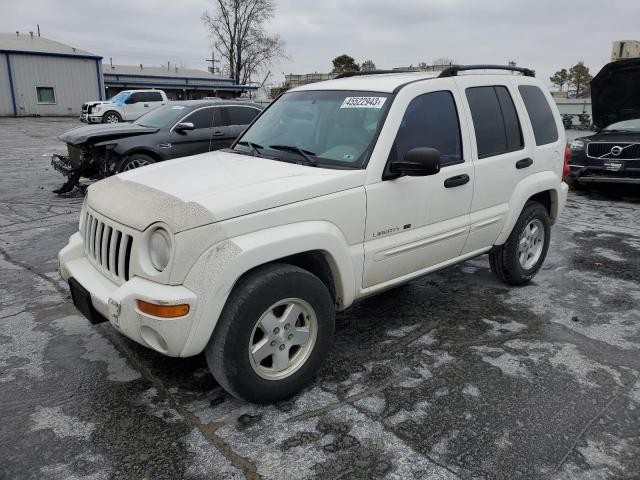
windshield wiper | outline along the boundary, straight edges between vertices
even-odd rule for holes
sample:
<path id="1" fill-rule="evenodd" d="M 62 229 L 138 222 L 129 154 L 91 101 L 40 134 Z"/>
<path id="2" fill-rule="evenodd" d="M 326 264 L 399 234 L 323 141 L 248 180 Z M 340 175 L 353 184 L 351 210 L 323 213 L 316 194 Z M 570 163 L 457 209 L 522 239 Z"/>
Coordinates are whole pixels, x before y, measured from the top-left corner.
<path id="1" fill-rule="evenodd" d="M 249 147 L 253 156 L 259 156 L 259 149 L 260 149 L 264 148 L 260 145 L 249 141 L 238 141 L 237 144 Z"/>
<path id="2" fill-rule="evenodd" d="M 289 152 L 298 153 L 300 157 L 304 158 L 308 165 L 313 166 L 317 166 L 317 161 L 310 156 L 315 156 L 315 153 L 307 150 L 302 149 L 296 146 L 282 145 L 270 145 L 269 148 L 276 150 L 280 150 Z"/>

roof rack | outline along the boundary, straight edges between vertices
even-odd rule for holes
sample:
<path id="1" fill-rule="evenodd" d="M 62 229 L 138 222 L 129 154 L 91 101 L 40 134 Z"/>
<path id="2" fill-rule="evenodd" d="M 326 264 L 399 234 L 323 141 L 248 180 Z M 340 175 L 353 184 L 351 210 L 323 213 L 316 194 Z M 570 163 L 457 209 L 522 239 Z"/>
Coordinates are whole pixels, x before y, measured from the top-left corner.
<path id="1" fill-rule="evenodd" d="M 503 70 L 521 72 L 524 76 L 535 77 L 535 72 L 531 69 L 513 66 L 495 65 L 487 64 L 485 65 L 481 64 L 479 65 L 457 65 L 449 67 L 442 71 L 439 76 L 441 78 L 455 76 L 461 71 L 478 70 Z"/>
<path id="2" fill-rule="evenodd" d="M 349 77 L 357 76 L 374 75 L 379 74 L 402 73 L 414 73 L 417 71 L 413 70 L 399 69 L 393 70 L 378 70 L 362 71 L 344 72 L 337 75 L 334 79 L 348 78 Z"/>

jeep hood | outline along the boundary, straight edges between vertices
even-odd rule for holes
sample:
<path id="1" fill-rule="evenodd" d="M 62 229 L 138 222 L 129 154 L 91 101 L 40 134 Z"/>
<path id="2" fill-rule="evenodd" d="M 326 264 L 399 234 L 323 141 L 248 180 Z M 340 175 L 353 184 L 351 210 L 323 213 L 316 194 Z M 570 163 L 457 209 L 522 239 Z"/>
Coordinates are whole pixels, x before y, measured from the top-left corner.
<path id="1" fill-rule="evenodd" d="M 93 184 L 89 189 L 87 200 L 90 207 L 113 220 L 138 230 L 143 230 L 153 223 L 159 221 L 166 222 L 175 233 L 207 224 L 225 220 L 361 186 L 365 183 L 365 170 L 338 170 L 300 165 L 227 152 L 218 151 L 159 163 L 129 171 Z"/>
<path id="2" fill-rule="evenodd" d="M 601 129 L 614 123 L 625 120 L 640 118 L 640 77 L 640 57 L 612 62 L 604 66 L 591 82 L 591 89 L 593 122 L 595 126 Z"/>
<path id="3" fill-rule="evenodd" d="M 155 133 L 160 130 L 156 128 L 145 127 L 138 125 L 126 123 L 118 123 L 116 124 L 100 124 L 77 127 L 60 135 L 58 138 L 67 143 L 74 145 L 79 145 L 88 142 L 96 143 L 94 142 L 115 138 L 122 138 L 131 136 Z"/>

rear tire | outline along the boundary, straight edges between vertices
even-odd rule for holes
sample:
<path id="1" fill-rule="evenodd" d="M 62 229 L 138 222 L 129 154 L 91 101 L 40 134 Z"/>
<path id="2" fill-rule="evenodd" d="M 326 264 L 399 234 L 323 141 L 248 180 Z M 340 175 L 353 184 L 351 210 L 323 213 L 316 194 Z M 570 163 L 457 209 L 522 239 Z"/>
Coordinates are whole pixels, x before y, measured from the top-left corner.
<path id="1" fill-rule="evenodd" d="M 120 161 L 116 171 L 119 173 L 155 163 L 155 160 L 149 156 L 144 154 L 133 154 Z"/>
<path id="2" fill-rule="evenodd" d="M 216 380 L 226 391 L 239 398 L 256 403 L 269 403 L 289 397 L 300 391 L 316 374 L 332 344 L 334 330 L 335 312 L 331 295 L 322 281 L 309 272 L 298 267 L 286 264 L 269 264 L 257 269 L 238 281 L 229 297 L 213 334 L 205 350 L 205 355 L 210 371 Z"/>
<path id="3" fill-rule="evenodd" d="M 545 260 L 550 240 L 550 221 L 548 212 L 543 205 L 532 200 L 526 204 L 508 239 L 503 245 L 497 246 L 489 253 L 490 266 L 493 272 L 502 282 L 512 285 L 522 285 L 527 283 L 535 276 Z"/>
<path id="4" fill-rule="evenodd" d="M 122 122 L 122 118 L 117 112 L 113 111 L 108 111 L 103 115 L 102 119 L 102 123 L 118 123 Z"/>

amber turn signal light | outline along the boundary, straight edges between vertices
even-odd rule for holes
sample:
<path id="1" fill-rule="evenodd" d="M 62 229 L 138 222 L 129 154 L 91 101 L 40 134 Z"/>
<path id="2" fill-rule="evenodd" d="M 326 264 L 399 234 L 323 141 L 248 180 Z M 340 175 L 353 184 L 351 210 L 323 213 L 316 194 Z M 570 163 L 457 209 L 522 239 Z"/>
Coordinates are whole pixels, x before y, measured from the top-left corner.
<path id="1" fill-rule="evenodd" d="M 153 316 L 164 318 L 174 318 L 186 315 L 189 311 L 189 304 L 171 305 L 158 305 L 141 300 L 137 300 L 137 304 L 140 311 Z"/>

